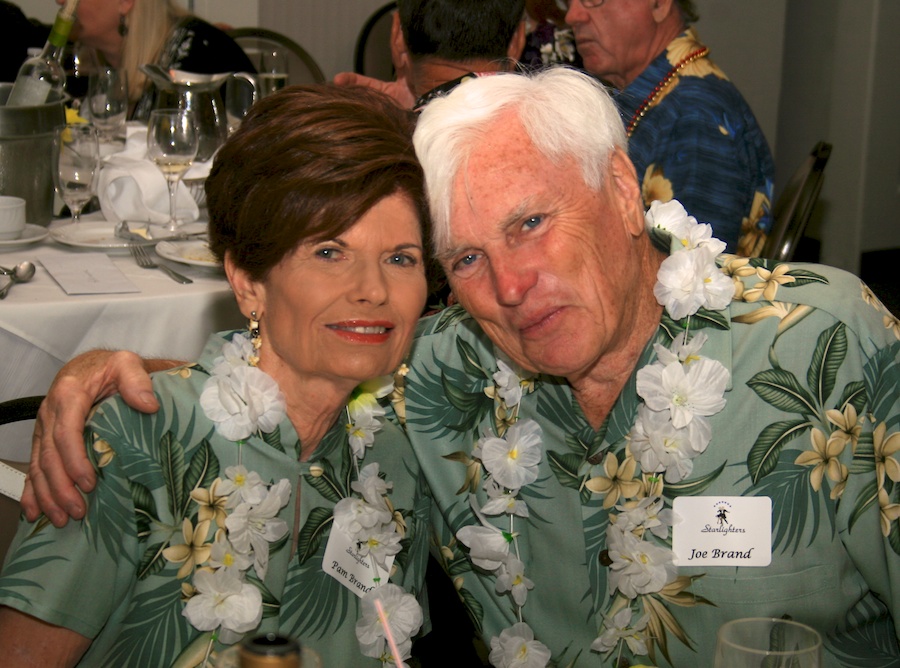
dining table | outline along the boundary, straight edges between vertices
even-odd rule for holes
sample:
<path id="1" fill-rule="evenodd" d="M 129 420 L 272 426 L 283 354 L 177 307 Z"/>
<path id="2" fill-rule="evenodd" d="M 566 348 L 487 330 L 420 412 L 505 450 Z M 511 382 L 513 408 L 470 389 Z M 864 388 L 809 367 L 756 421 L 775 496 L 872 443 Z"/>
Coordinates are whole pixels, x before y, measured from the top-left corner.
<path id="1" fill-rule="evenodd" d="M 12 285 L 7 297 L 0 301 L 0 401 L 45 394 L 56 374 L 67 361 L 78 354 L 93 349 L 128 349 L 143 356 L 190 360 L 198 357 L 210 333 L 245 325 L 223 271 L 210 254 L 180 253 L 180 242 L 192 251 L 204 245 L 201 238 L 167 242 L 167 252 L 161 256 L 163 246 L 145 245 L 153 261 L 167 265 L 193 282 L 182 285 L 161 270 L 141 268 L 131 256 L 128 245 L 110 237 L 113 226 L 99 211 L 82 217 L 81 223 L 64 219 L 52 220 L 47 228 L 31 225 L 23 239 L 0 243 L 0 267 L 9 269 L 26 260 L 37 266 L 32 280 Z M 25 462 L 30 455 L 33 420 L 0 426 L 0 459 Z M 96 277 L 96 284 L 87 290 L 75 289 L 63 271 L 81 273 L 80 286 Z M 0 275 L 0 288 L 10 279 Z"/>

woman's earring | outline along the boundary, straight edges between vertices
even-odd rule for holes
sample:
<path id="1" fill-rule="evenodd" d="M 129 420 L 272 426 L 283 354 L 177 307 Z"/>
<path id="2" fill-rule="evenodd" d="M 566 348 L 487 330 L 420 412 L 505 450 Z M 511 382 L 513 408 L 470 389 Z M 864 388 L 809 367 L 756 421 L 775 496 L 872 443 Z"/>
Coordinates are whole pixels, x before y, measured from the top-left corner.
<path id="1" fill-rule="evenodd" d="M 118 34 L 122 37 L 127 36 L 128 32 L 128 27 L 126 21 L 125 15 L 123 14 L 119 16 L 118 30 Z"/>
<path id="2" fill-rule="evenodd" d="M 258 351 L 262 344 L 260 332 L 260 324 L 257 313 L 256 311 L 251 311 L 251 315 L 248 327 L 252 345 L 254 351 Z M 251 366 L 257 366 L 259 361 L 259 356 L 254 354 L 253 353 L 248 361 Z"/>

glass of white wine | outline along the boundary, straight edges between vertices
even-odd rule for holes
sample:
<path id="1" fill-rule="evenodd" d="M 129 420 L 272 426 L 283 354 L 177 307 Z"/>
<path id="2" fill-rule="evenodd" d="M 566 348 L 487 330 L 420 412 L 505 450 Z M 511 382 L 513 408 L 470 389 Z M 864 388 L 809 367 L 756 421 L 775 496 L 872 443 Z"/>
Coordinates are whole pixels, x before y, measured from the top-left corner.
<path id="1" fill-rule="evenodd" d="M 747 618 L 730 621 L 719 627 L 714 668 L 822 668 L 822 639 L 818 632 L 809 626 L 788 619 L 766 618 Z"/>
<path id="2" fill-rule="evenodd" d="M 193 162 L 198 150 L 198 134 L 191 111 L 177 109 L 152 110 L 149 120 L 147 138 L 148 156 L 157 166 L 166 178 L 169 195 L 169 214 L 168 231 L 175 231 L 180 223 L 176 216 L 176 195 L 178 184 Z"/>
<path id="3" fill-rule="evenodd" d="M 54 178 L 56 190 L 71 212 L 72 223 L 79 222 L 82 209 L 93 197 L 100 168 L 100 157 L 98 131 L 93 125 L 84 123 L 62 125 L 55 130 L 54 147 Z"/>
<path id="4" fill-rule="evenodd" d="M 275 45 L 261 47 L 257 78 L 260 89 L 260 98 L 265 97 L 285 87 L 289 79 L 287 51 Z"/>

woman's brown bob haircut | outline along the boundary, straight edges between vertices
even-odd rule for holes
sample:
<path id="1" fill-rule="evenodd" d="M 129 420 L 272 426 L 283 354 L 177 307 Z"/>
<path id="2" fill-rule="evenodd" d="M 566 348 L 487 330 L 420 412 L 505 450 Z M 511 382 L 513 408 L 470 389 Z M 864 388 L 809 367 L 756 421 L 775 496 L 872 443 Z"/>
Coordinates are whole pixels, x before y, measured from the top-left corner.
<path id="1" fill-rule="evenodd" d="M 426 223 L 423 174 L 410 141 L 416 118 L 382 94 L 366 88 L 323 85 L 288 87 L 254 104 L 239 128 L 219 150 L 206 183 L 210 248 L 221 260 L 228 250 L 233 262 L 256 280 L 264 280 L 269 271 L 304 242 L 332 239 L 347 231 L 373 206 L 383 198 L 398 192 L 405 194 Z M 423 240 L 428 240 L 427 230 L 423 230 Z"/>

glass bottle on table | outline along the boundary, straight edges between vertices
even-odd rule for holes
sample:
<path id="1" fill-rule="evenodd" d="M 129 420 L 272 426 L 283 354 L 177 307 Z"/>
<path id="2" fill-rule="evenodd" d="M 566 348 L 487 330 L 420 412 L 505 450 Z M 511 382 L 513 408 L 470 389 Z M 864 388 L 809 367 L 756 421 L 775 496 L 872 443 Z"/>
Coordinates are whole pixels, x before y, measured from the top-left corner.
<path id="1" fill-rule="evenodd" d="M 179 225 L 176 215 L 176 196 L 178 184 L 191 165 L 197 154 L 199 142 L 198 133 L 194 123 L 192 112 L 181 109 L 163 109 L 152 111 L 149 119 L 147 136 L 148 158 L 156 164 L 166 178 L 169 196 L 169 221 L 167 227 L 168 231 L 176 231 Z"/>
<path id="2" fill-rule="evenodd" d="M 75 17 L 75 12 L 79 0 L 67 0 L 59 11 L 47 41 L 39 54 L 26 60 L 21 66 L 7 101 L 7 106 L 34 106 L 46 103 L 54 91 L 58 96 L 63 93 L 66 77 L 61 61 Z"/>

